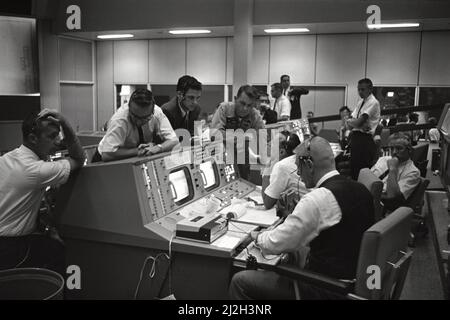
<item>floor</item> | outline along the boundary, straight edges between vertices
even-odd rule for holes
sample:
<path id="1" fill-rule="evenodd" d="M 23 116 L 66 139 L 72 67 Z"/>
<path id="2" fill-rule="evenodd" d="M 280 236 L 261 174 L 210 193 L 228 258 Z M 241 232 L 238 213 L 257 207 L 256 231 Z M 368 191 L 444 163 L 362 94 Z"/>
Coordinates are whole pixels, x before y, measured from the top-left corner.
<path id="1" fill-rule="evenodd" d="M 432 235 L 430 232 L 427 237 L 423 239 L 418 239 L 415 246 L 412 260 L 409 271 L 401 297 L 402 300 L 444 300 L 444 295 L 440 278 L 437 260 L 435 250 L 432 239 Z M 442 200 L 446 198 L 445 193 L 441 192 L 438 193 L 434 192 L 432 209 L 435 217 L 437 213 L 444 218 L 448 217 L 447 211 Z M 424 208 L 424 212 L 428 215 L 428 206 L 426 202 Z M 443 220 L 437 220 L 436 223 L 441 224 L 445 224 Z"/>

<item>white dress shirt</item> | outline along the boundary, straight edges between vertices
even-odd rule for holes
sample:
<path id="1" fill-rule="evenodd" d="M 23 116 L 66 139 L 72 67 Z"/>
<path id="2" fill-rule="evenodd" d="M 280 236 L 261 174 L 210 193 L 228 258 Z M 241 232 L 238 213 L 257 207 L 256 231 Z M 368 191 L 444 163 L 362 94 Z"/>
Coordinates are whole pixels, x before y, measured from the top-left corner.
<path id="1" fill-rule="evenodd" d="M 128 148 L 126 149 L 136 148 L 139 144 L 139 133 L 137 127 L 130 122 L 129 117 L 129 110 L 128 103 L 118 109 L 109 122 L 107 132 L 99 144 L 98 150 L 101 155 L 105 152 L 115 152 L 120 148 Z M 153 137 L 153 133 L 157 133 L 165 141 L 174 139 L 178 139 L 169 121 L 163 112 L 161 108 L 156 105 L 155 104 L 153 117 L 151 118 L 149 122 L 142 127 L 145 141 L 148 142 L 152 142 Z"/>
<path id="2" fill-rule="evenodd" d="M 0 158 L 0 236 L 13 237 L 27 235 L 34 232 L 37 224 L 37 216 L 39 209 L 45 190 L 49 186 L 56 186 L 66 182 L 70 174 L 70 165 L 69 161 L 65 159 L 53 162 L 47 162 L 42 160 L 31 150 L 23 145 L 1 157 Z"/>
<path id="3" fill-rule="evenodd" d="M 287 87 L 289 88 L 283 89 L 282 94 L 283 95 L 287 97 L 289 97 L 290 92 L 291 90 L 291 86 Z"/>
<path id="4" fill-rule="evenodd" d="M 321 231 L 327 229 L 340 222 L 342 216 L 342 212 L 336 199 L 330 190 L 320 187 L 327 179 L 340 174 L 335 170 L 323 176 L 318 182 L 315 189 L 303 196 L 295 208 L 292 214 L 289 215 L 283 223 L 272 230 L 266 231 L 258 235 L 257 242 L 259 247 L 267 254 L 277 254 L 296 251 L 303 248 L 319 235 Z"/>
<path id="5" fill-rule="evenodd" d="M 367 123 L 360 128 L 354 128 L 353 131 L 360 131 L 365 133 L 369 133 L 374 135 L 375 131 L 380 119 L 380 104 L 373 94 L 371 94 L 365 99 L 360 99 L 357 104 L 357 105 L 352 114 L 352 117 L 355 119 L 359 118 L 363 114 L 368 114 L 368 119 Z"/>
<path id="6" fill-rule="evenodd" d="M 408 199 L 414 190 L 420 182 L 420 172 L 411 159 L 399 165 L 398 172 L 397 180 L 399 185 L 399 188 L 405 199 Z M 382 176 L 386 172 L 388 171 L 388 166 L 387 162 L 393 157 L 390 156 L 386 156 L 378 159 L 377 163 L 370 170 L 378 177 Z M 382 180 L 383 184 L 383 192 L 386 192 L 387 182 L 389 176 L 387 173 Z"/>
<path id="7" fill-rule="evenodd" d="M 268 196 L 273 199 L 279 199 L 281 194 L 282 193 L 290 188 L 294 188 L 294 189 L 299 191 L 300 197 L 311 191 L 306 188 L 304 184 L 301 180 L 297 173 L 296 155 L 292 155 L 276 163 L 273 167 L 272 172 L 270 176 L 270 183 L 264 192 Z"/>
<path id="8" fill-rule="evenodd" d="M 280 97 L 276 99 L 274 104 L 274 108 L 273 110 L 277 112 L 277 119 L 279 120 L 284 116 L 290 117 L 291 111 L 291 104 L 288 97 L 281 95 Z"/>

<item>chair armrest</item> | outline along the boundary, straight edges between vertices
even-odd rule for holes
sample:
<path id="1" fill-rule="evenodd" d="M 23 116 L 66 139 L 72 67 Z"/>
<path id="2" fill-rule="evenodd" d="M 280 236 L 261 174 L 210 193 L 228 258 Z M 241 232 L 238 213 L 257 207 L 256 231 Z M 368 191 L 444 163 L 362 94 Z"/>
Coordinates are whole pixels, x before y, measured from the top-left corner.
<path id="1" fill-rule="evenodd" d="M 301 269 L 297 267 L 290 266 L 284 265 L 280 265 L 273 269 L 273 271 L 281 275 L 289 278 L 295 280 L 312 285 L 341 294 L 345 295 L 353 291 L 354 283 L 349 281 L 342 281 L 320 274 L 314 272 Z"/>

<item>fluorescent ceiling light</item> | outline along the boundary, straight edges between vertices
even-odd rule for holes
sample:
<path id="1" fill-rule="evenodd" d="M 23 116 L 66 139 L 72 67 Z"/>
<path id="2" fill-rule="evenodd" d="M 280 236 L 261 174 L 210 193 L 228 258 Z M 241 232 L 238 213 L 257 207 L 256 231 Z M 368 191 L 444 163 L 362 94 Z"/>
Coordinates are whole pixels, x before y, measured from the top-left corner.
<path id="1" fill-rule="evenodd" d="M 390 24 L 369 24 L 366 26 L 370 29 L 374 29 L 391 28 L 407 28 L 418 27 L 421 25 L 418 23 L 394 23 Z"/>
<path id="2" fill-rule="evenodd" d="M 135 36 L 131 34 L 111 34 L 109 35 L 98 35 L 97 38 L 102 39 L 117 39 L 132 38 Z"/>
<path id="3" fill-rule="evenodd" d="M 306 28 L 274 28 L 272 29 L 265 29 L 264 31 L 267 33 L 292 33 L 305 32 L 309 32 L 310 30 Z"/>
<path id="4" fill-rule="evenodd" d="M 209 30 L 170 30 L 169 33 L 172 34 L 176 35 L 189 34 L 204 34 L 211 33 L 211 31 Z"/>

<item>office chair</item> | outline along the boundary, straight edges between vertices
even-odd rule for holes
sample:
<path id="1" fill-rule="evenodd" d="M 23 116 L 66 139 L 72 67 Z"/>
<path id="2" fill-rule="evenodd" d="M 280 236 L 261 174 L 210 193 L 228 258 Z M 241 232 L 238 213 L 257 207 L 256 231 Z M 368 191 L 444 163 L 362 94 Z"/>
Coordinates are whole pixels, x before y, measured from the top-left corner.
<path id="1" fill-rule="evenodd" d="M 360 170 L 358 178 L 358 182 L 362 183 L 371 193 L 373 198 L 374 206 L 374 218 L 376 222 L 382 219 L 383 215 L 383 207 L 381 201 L 381 196 L 383 188 L 383 182 L 374 175 L 369 168 L 364 168 Z"/>
<path id="2" fill-rule="evenodd" d="M 351 300 L 382 300 L 399 299 L 401 294 L 410 263 L 413 252 L 407 248 L 413 213 L 411 208 L 401 207 L 385 218 L 375 224 L 364 233 L 361 245 L 358 262 L 356 278 L 351 282 L 338 280 L 324 275 L 290 266 L 281 265 L 271 269 L 279 274 L 297 281 L 331 291 L 344 297 Z M 371 269 L 379 267 L 380 285 L 378 288 L 369 288 L 367 284 L 375 273 Z"/>
<path id="3" fill-rule="evenodd" d="M 429 145 L 427 142 L 426 144 L 422 144 L 414 146 L 413 145 L 413 149 L 412 160 L 415 166 L 420 170 L 421 176 L 422 177 L 426 177 L 427 171 L 427 167 L 429 160 L 427 160 L 428 156 Z"/>
<path id="4" fill-rule="evenodd" d="M 414 226 L 412 230 L 412 234 L 413 238 L 411 244 L 413 247 L 415 244 L 415 242 L 419 235 L 422 235 L 422 238 L 426 236 L 428 232 L 425 222 L 426 218 L 422 211 L 423 210 L 424 200 L 425 193 L 430 181 L 421 177 L 419 183 L 411 195 L 407 200 L 405 206 L 411 208 L 414 213 Z"/>

